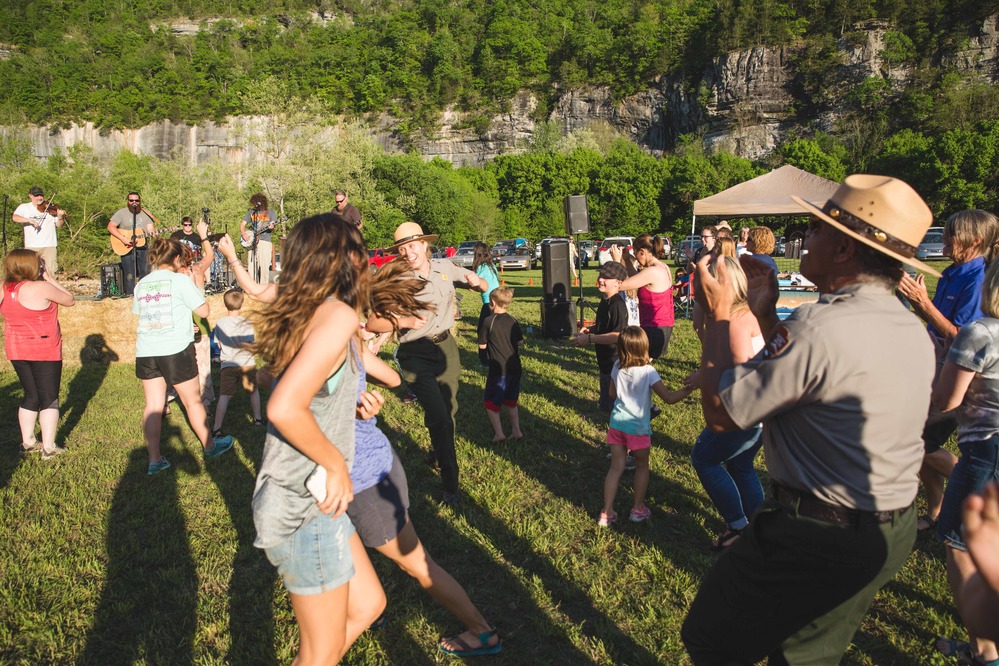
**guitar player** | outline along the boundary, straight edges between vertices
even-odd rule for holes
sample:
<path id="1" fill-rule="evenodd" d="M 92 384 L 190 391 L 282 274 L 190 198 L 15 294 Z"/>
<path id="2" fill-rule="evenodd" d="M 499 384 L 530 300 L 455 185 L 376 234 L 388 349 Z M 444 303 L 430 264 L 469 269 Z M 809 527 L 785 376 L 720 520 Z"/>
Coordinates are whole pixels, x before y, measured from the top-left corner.
<path id="1" fill-rule="evenodd" d="M 155 225 L 158 221 L 154 216 L 142 207 L 140 195 L 136 192 L 130 192 L 127 197 L 126 206 L 116 211 L 112 216 L 108 224 L 108 230 L 112 237 L 123 243 L 128 250 L 122 257 L 123 295 L 132 295 L 136 282 L 148 273 L 146 258 L 145 236 L 155 235 Z M 133 240 L 133 228 L 136 232 Z"/>
<path id="2" fill-rule="evenodd" d="M 244 217 L 240 224 L 240 231 L 243 247 L 249 248 L 247 269 L 251 277 L 257 282 L 263 284 L 270 282 L 270 276 L 273 252 L 272 239 L 271 233 L 276 223 L 276 218 L 274 213 L 268 209 L 268 198 L 262 193 L 256 193 L 250 199 L 251 208 Z"/>

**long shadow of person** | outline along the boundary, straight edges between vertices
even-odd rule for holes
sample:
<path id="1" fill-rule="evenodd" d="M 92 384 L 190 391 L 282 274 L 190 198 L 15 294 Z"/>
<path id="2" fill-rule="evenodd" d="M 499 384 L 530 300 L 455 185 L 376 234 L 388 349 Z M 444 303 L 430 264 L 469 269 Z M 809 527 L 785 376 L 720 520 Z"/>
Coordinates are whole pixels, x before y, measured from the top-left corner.
<path id="1" fill-rule="evenodd" d="M 108 518 L 106 580 L 84 650 L 78 661 L 82 664 L 113 664 L 142 662 L 159 664 L 192 662 L 198 595 L 198 580 L 188 541 L 184 517 L 178 500 L 177 477 L 179 470 L 199 467 L 199 461 L 185 448 L 167 450 L 175 467 L 151 477 L 146 474 L 148 459 L 145 447 L 133 450 L 114 493 Z M 178 435 L 177 429 L 164 420 L 162 441 L 167 442 Z"/>
<path id="2" fill-rule="evenodd" d="M 8 416 L 0 422 L 0 480 L 0 489 L 5 488 L 10 481 L 23 458 L 20 451 L 21 443 L 21 436 L 18 424 L 17 415 L 22 395 L 16 376 L 12 370 L 3 373 L 3 384 L 0 388 L 0 413 Z"/>
<path id="3" fill-rule="evenodd" d="M 226 506 L 237 537 L 236 548 L 229 585 L 229 612 L 230 646 L 224 662 L 231 664 L 250 663 L 273 663 L 277 661 L 273 641 L 275 633 L 273 612 L 276 571 L 261 551 L 253 545 L 255 534 L 251 504 L 255 484 L 256 470 L 262 457 L 264 434 L 262 429 L 251 430 L 238 424 L 234 430 L 243 453 L 249 459 L 245 464 L 232 458 L 223 465 L 206 465 L 205 469 L 216 486 Z M 248 412 L 249 406 L 243 393 L 230 404 L 230 422 L 235 421 L 237 415 Z"/>
<path id="4" fill-rule="evenodd" d="M 65 401 L 61 406 L 62 422 L 57 433 L 56 441 L 65 444 L 80 421 L 88 405 L 102 385 L 111 363 L 119 360 L 117 353 L 110 349 L 102 334 L 91 334 L 86 337 L 84 346 L 80 350 L 80 367 L 69 384 Z"/>

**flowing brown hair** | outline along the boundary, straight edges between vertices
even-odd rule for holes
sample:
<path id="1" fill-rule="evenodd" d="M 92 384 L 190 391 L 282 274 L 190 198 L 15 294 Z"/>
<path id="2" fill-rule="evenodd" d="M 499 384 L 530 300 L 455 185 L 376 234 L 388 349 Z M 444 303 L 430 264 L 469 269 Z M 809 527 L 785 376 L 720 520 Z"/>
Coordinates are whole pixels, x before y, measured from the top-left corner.
<path id="1" fill-rule="evenodd" d="M 182 258 L 182 264 L 183 260 L 185 247 L 179 240 L 171 238 L 156 237 L 150 242 L 147 257 L 148 262 L 154 269 L 162 265 L 173 265 L 177 258 Z"/>
<path id="2" fill-rule="evenodd" d="M 256 342 L 249 348 L 270 364 L 275 375 L 283 372 L 298 352 L 304 340 L 306 330 L 315 312 L 323 302 L 332 297 L 348 305 L 360 315 L 368 306 L 370 285 L 367 250 L 360 232 L 337 216 L 322 214 L 301 220 L 291 230 L 286 241 L 282 258 L 282 270 L 275 299 L 270 306 L 253 316 Z"/>
<path id="3" fill-rule="evenodd" d="M 418 299 L 426 281 L 416 277 L 407 261 L 398 258 L 385 264 L 374 273 L 371 282 L 371 294 L 368 313 L 377 315 L 390 321 L 395 331 L 399 330 L 397 319 L 401 317 L 417 316 L 422 311 L 435 311 L 436 307 L 431 303 Z"/>
<path id="4" fill-rule="evenodd" d="M 5 259 L 5 282 L 13 284 L 24 281 L 33 281 L 38 279 L 41 267 L 39 255 L 34 250 L 26 249 L 15 249 L 10 252 Z"/>

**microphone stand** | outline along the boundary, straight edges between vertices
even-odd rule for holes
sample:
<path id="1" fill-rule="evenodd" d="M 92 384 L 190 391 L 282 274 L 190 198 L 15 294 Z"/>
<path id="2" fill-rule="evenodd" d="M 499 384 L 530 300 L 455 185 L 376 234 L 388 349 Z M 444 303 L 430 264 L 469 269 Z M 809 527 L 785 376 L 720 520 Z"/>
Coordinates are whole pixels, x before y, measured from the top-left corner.
<path id="1" fill-rule="evenodd" d="M 140 276 L 138 275 L 137 260 L 138 253 L 137 240 L 137 217 L 138 211 L 133 209 L 132 212 L 132 222 L 133 222 L 131 238 L 131 243 L 133 270 L 133 290 L 132 294 L 134 295 L 134 291 L 135 283 L 139 282 Z M 138 208 L 141 210 L 141 204 Z"/>
<path id="2" fill-rule="evenodd" d="M 3 196 L 3 208 L 2 243 L 4 256 L 8 253 L 7 232 L 7 216 L 6 214 L 9 195 L 5 194 Z"/>
<path id="3" fill-rule="evenodd" d="M 254 206 L 249 213 L 251 218 L 253 234 L 253 239 L 250 250 L 252 254 L 253 270 L 253 277 L 255 282 L 260 283 L 261 271 L 257 250 L 259 239 L 258 225 L 260 224 L 255 215 L 259 212 L 259 206 Z"/>

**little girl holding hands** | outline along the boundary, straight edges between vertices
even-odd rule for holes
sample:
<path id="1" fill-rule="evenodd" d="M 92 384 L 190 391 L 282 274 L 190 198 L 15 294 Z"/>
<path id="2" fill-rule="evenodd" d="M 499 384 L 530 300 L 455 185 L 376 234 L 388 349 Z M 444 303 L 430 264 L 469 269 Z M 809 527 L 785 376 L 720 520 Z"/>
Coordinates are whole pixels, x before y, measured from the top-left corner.
<path id="1" fill-rule="evenodd" d="M 629 326 L 621 332 L 617 342 L 619 359 L 612 371 L 611 396 L 614 400 L 606 441 L 611 447 L 611 466 L 604 481 L 604 505 L 598 521 L 599 526 L 608 526 L 617 520 L 617 513 L 612 509 L 628 452 L 635 458 L 634 501 L 629 517 L 632 522 L 641 522 L 651 518 L 651 510 L 643 503 L 649 480 L 649 454 L 651 443 L 651 423 L 652 393 L 657 394 L 666 404 L 675 404 L 690 394 L 693 389 L 690 385 L 676 391 L 669 391 L 650 362 L 648 337 L 643 329 L 637 326 Z"/>

